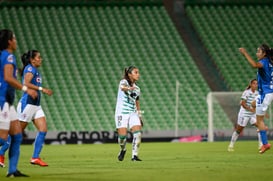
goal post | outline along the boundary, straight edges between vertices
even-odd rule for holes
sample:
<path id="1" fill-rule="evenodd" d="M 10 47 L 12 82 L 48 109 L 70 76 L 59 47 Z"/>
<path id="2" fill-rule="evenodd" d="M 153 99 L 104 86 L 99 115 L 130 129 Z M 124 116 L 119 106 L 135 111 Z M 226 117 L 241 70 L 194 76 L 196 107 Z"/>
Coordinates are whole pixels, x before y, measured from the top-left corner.
<path id="1" fill-rule="evenodd" d="M 242 92 L 209 92 L 207 96 L 208 112 L 208 142 L 213 142 L 214 140 L 214 134 L 216 130 L 226 131 L 231 130 L 237 120 L 237 117 L 240 106 L 240 98 L 242 94 Z"/>
<path id="2" fill-rule="evenodd" d="M 240 103 L 241 97 L 243 92 L 210 92 L 207 94 L 208 116 L 208 142 L 213 142 L 216 134 L 222 134 L 223 136 L 230 135 L 230 132 L 232 132 L 237 122 L 238 113 L 240 109 Z M 273 106 L 270 106 L 267 112 L 267 116 L 265 120 L 266 125 L 270 128 L 272 128 L 272 108 Z M 256 135 L 256 129 L 251 128 L 249 132 L 248 133 L 249 136 Z"/>

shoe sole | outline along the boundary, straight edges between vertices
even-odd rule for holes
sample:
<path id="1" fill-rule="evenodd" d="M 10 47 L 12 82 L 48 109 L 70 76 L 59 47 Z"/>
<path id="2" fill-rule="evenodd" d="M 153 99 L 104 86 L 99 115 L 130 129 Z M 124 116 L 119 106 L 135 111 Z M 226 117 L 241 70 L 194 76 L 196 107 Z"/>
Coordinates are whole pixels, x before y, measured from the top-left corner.
<path id="1" fill-rule="evenodd" d="M 33 165 L 37 165 L 43 167 L 47 167 L 49 165 L 41 165 L 37 163 L 35 163 L 29 162 Z"/>

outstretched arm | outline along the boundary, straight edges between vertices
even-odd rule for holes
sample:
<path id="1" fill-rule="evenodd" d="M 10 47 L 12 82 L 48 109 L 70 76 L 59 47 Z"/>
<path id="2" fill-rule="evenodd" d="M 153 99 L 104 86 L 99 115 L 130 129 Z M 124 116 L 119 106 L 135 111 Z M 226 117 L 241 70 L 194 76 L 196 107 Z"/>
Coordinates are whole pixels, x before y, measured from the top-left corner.
<path id="1" fill-rule="evenodd" d="M 257 62 L 256 63 L 248 53 L 245 48 L 239 48 L 240 53 L 243 55 L 244 55 L 244 56 L 248 61 L 250 65 L 254 68 L 262 68 L 263 66 L 261 63 Z"/>

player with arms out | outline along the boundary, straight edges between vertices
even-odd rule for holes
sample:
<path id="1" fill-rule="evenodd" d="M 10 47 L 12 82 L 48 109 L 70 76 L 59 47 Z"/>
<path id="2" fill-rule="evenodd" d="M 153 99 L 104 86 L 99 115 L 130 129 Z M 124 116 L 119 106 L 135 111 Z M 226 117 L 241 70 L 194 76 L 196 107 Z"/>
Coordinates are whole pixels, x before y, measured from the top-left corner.
<path id="1" fill-rule="evenodd" d="M 116 107 L 115 116 L 115 121 L 118 134 L 118 142 L 121 149 L 118 158 L 119 161 L 123 161 L 126 151 L 126 145 L 127 131 L 128 127 L 133 134 L 132 147 L 132 161 L 142 161 L 138 156 L 139 148 L 141 141 L 141 135 L 142 123 L 141 116 L 139 99 L 140 95 L 140 88 L 135 84 L 139 79 L 140 74 L 138 68 L 134 66 L 129 66 L 131 67 L 125 68 L 124 74 L 124 78 L 120 81 L 118 91 Z"/>
<path id="2" fill-rule="evenodd" d="M 246 89 L 242 94 L 240 103 L 241 105 L 240 110 L 238 114 L 236 129 L 233 133 L 231 139 L 228 149 L 229 152 L 234 151 L 234 145 L 243 129 L 247 126 L 248 122 L 252 125 L 256 126 L 257 128 L 256 120 L 255 107 L 252 106 L 253 103 L 258 95 L 258 93 L 257 88 L 258 84 L 256 79 L 254 79 L 250 81 L 250 83 Z M 260 139 L 260 134 L 258 131 L 259 149 L 262 145 L 261 138 Z"/>
<path id="3" fill-rule="evenodd" d="M 268 45 L 264 44 L 261 45 L 261 46 L 257 48 L 256 57 L 257 55 L 258 62 L 254 61 L 252 58 L 248 53 L 245 48 L 239 48 L 240 53 L 246 58 L 248 62 L 253 68 L 257 68 L 258 92 L 259 94 L 257 99 L 256 100 L 256 116 L 258 129 L 260 130 L 260 133 L 263 145 L 259 152 L 262 154 L 263 153 L 270 149 L 271 145 L 271 144 L 268 143 L 268 140 L 266 132 L 267 128 L 265 125 L 264 121 L 264 117 L 268 108 L 268 106 L 272 103 L 273 99 L 273 50 Z"/>

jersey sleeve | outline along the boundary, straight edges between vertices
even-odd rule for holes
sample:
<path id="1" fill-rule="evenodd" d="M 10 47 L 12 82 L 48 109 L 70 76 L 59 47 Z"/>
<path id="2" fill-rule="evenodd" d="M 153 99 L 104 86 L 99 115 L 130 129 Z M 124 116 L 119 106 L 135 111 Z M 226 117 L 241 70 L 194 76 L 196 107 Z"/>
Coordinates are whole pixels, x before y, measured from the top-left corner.
<path id="1" fill-rule="evenodd" d="M 123 79 L 120 81 L 119 87 L 124 86 L 129 86 L 129 84 L 127 80 Z"/>
<path id="2" fill-rule="evenodd" d="M 241 98 L 241 100 L 247 100 L 247 98 L 249 95 L 248 96 L 248 92 L 249 91 L 245 90 L 242 95 Z"/>
<path id="3" fill-rule="evenodd" d="M 5 66 L 6 64 L 10 64 L 15 65 L 16 64 L 16 60 L 14 56 L 14 55 L 11 54 L 7 56 L 5 60 L 4 58 L 4 62 Z"/>
<path id="4" fill-rule="evenodd" d="M 32 66 L 29 66 L 25 67 L 24 71 L 24 75 L 27 73 L 33 73 L 31 74 L 35 75 L 36 71 Z"/>

